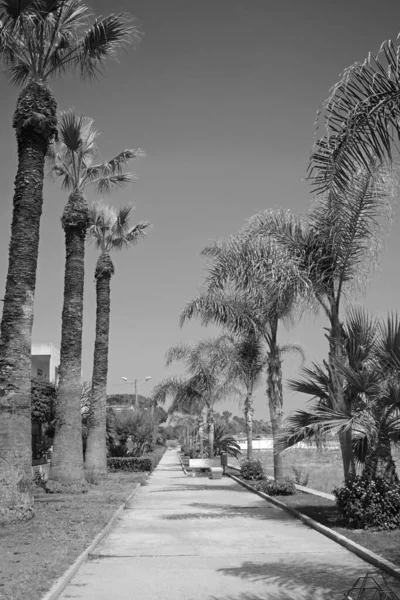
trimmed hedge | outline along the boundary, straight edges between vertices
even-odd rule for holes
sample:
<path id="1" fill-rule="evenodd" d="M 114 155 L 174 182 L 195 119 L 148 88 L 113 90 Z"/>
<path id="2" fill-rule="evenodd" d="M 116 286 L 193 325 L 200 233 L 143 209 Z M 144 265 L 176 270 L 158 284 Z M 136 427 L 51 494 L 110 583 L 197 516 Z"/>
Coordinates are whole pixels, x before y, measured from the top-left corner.
<path id="1" fill-rule="evenodd" d="M 240 467 L 241 471 L 241 477 L 245 480 L 261 480 L 265 479 L 265 474 L 263 464 L 261 460 L 257 459 L 246 459 L 242 461 Z"/>
<path id="2" fill-rule="evenodd" d="M 111 457 L 107 459 L 108 470 L 112 472 L 122 471 L 135 472 L 150 472 L 154 470 L 160 461 L 166 449 L 165 447 L 156 447 L 152 452 L 145 456 L 139 457 Z"/>
<path id="3" fill-rule="evenodd" d="M 119 458 L 107 458 L 107 464 L 109 471 L 114 472 L 118 471 L 139 472 L 148 472 L 152 471 L 153 467 L 153 463 L 151 458 L 145 457 L 123 457 Z"/>

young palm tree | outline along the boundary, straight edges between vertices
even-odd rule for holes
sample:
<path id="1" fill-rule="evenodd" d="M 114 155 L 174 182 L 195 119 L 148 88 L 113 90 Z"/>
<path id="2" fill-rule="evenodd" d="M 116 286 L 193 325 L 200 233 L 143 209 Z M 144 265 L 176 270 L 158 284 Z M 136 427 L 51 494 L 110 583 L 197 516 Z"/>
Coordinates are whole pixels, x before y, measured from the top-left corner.
<path id="1" fill-rule="evenodd" d="M 166 358 L 167 367 L 175 360 L 184 362 L 187 378 L 169 378 L 160 383 L 153 391 L 153 398 L 159 402 L 163 402 L 168 394 L 172 396 L 173 400 L 172 406 L 175 411 L 183 408 L 188 412 L 192 410 L 197 414 L 202 411 L 198 408 L 206 406 L 208 435 L 209 457 L 213 458 L 214 438 L 214 427 L 215 423 L 214 412 L 215 403 L 229 396 L 236 395 L 240 392 L 232 381 L 230 376 L 225 349 L 225 335 L 217 338 L 202 340 L 194 344 L 180 343 L 172 347 L 167 351 Z"/>
<path id="2" fill-rule="evenodd" d="M 243 411 L 246 422 L 247 444 L 247 458 L 251 459 L 253 447 L 252 443 L 253 435 L 253 394 L 257 387 L 261 384 L 262 376 L 267 364 L 267 357 L 260 336 L 254 335 L 241 336 L 237 339 L 231 339 L 230 366 L 231 376 L 234 381 L 245 388 L 245 398 L 243 404 Z"/>
<path id="3" fill-rule="evenodd" d="M 57 132 L 56 102 L 49 87 L 50 80 L 69 71 L 78 70 L 83 78 L 93 78 L 108 58 L 113 56 L 118 48 L 127 43 L 138 39 L 138 30 L 119 14 L 95 20 L 86 5 L 80 0 L 2 0 L 0 8 L 0 58 L 6 66 L 6 72 L 11 82 L 22 88 L 16 106 L 13 121 L 18 147 L 18 164 L 15 186 L 8 270 L 0 333 L 0 477 L 3 490 L 1 504 L 10 507 L 21 505 L 21 509 L 5 508 L 7 514 L 20 512 L 23 517 L 25 504 L 28 516 L 32 509 L 27 491 L 29 486 L 17 483 L 25 478 L 31 479 L 31 436 L 30 401 L 31 339 L 38 253 L 40 217 L 42 212 L 44 167 L 47 151 Z"/>
<path id="4" fill-rule="evenodd" d="M 249 221 L 247 233 L 274 240 L 288 252 L 309 284 L 310 296 L 314 304 L 321 306 L 329 320 L 330 326 L 328 335 L 330 387 L 332 396 L 332 406 L 343 411 L 350 410 L 344 395 L 342 378 L 335 368 L 336 362 L 342 362 L 345 354 L 343 330 L 340 313 L 345 294 L 366 284 L 369 274 L 376 261 L 383 230 L 382 222 L 390 213 L 390 201 L 393 190 L 391 178 L 383 171 L 376 169 L 373 173 L 361 171 L 344 194 L 334 200 L 329 196 L 319 198 L 310 211 L 307 220 L 302 220 L 289 213 L 266 211 L 255 216 Z M 353 458 L 351 428 L 339 433 L 345 477 L 356 472 Z"/>
<path id="5" fill-rule="evenodd" d="M 124 150 L 110 160 L 99 164 L 93 164 L 97 154 L 96 141 L 99 134 L 94 127 L 92 119 L 77 116 L 69 110 L 59 116 L 59 140 L 52 150 L 49 158 L 50 176 L 62 179 L 62 189 L 71 190 L 62 217 L 62 224 L 65 234 L 66 255 L 62 320 L 58 400 L 56 414 L 56 428 L 50 477 L 64 483 L 83 481 L 84 476 L 79 407 L 81 368 L 83 301 L 85 242 L 86 234 L 89 224 L 89 208 L 83 191 L 90 184 L 98 194 L 110 192 L 114 188 L 121 187 L 133 181 L 134 175 L 124 172 L 125 165 L 132 159 L 144 155 L 140 150 Z"/>
<path id="6" fill-rule="evenodd" d="M 219 241 L 206 248 L 202 253 L 211 259 L 202 296 L 188 304 L 181 317 L 181 324 L 194 316 L 199 316 L 204 324 L 213 322 L 244 336 L 257 334 L 267 346 L 267 389 L 274 441 L 279 435 L 283 413 L 282 368 L 282 357 L 285 351 L 302 351 L 296 344 L 283 346 L 278 345 L 278 325 L 284 319 L 290 320 L 298 304 L 307 293 L 307 282 L 290 256 L 286 251 L 263 237 L 239 234 L 227 239 Z M 282 459 L 279 453 L 274 453 L 274 477 L 278 480 L 283 477 L 283 468 Z"/>
<path id="7" fill-rule="evenodd" d="M 100 252 L 95 271 L 96 289 L 96 334 L 94 351 L 91 396 L 91 410 L 88 422 L 88 433 L 84 467 L 102 475 L 107 472 L 106 421 L 107 406 L 106 401 L 110 315 L 110 281 L 114 271 L 114 266 L 109 252 L 126 249 L 136 244 L 138 240 L 144 237 L 149 224 L 142 221 L 133 227 L 130 220 L 132 205 L 125 206 L 119 210 L 101 203 L 95 202 L 89 206 L 89 241 L 93 241 Z"/>
<path id="8" fill-rule="evenodd" d="M 372 478 L 380 476 L 393 481 L 398 480 L 391 450 L 391 444 L 400 442 L 400 382 L 399 378 L 400 352 L 400 324 L 397 317 L 390 316 L 386 324 L 379 324 L 362 310 L 351 310 L 344 328 L 346 343 L 346 361 L 335 365 L 343 378 L 346 401 L 345 409 L 333 405 L 330 390 L 330 378 L 327 365 L 321 366 L 314 364 L 311 369 L 303 369 L 303 378 L 290 381 L 290 386 L 294 391 L 311 396 L 311 405 L 309 410 L 297 411 L 287 419 L 286 428 L 281 437 L 281 447 L 288 447 L 304 439 L 323 438 L 350 429 L 353 434 L 352 444 L 355 459 L 364 466 L 364 472 Z"/>
<path id="9" fill-rule="evenodd" d="M 206 407 L 203 397 L 204 395 L 204 389 L 199 379 L 192 377 L 187 378 L 183 377 L 172 376 L 164 379 L 153 389 L 152 396 L 155 402 L 164 404 L 168 396 L 173 399 L 168 411 L 168 415 L 179 415 L 177 425 L 185 434 L 185 442 L 189 444 L 190 431 L 194 431 L 199 437 L 200 455 L 203 456 L 203 434 L 204 426 L 203 411 Z"/>

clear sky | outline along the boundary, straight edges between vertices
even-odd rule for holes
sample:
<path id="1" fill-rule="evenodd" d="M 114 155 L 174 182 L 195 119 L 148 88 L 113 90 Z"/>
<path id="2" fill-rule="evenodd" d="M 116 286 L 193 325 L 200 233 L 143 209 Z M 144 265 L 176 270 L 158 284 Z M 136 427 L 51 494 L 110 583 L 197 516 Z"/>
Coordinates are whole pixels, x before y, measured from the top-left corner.
<path id="1" fill-rule="evenodd" d="M 101 133 L 100 150 L 106 158 L 125 148 L 142 147 L 148 156 L 133 167 L 140 179 L 132 188 L 115 194 L 109 201 L 118 205 L 131 202 L 136 206 L 135 218 L 154 223 L 147 239 L 128 251 L 114 255 L 116 273 L 112 280 L 112 308 L 109 363 L 109 393 L 131 391 L 121 381 L 121 376 L 143 379 L 150 374 L 152 380 L 141 385 L 140 392 L 147 395 L 162 377 L 179 371 L 179 367 L 166 369 L 163 356 L 168 347 L 182 339 L 194 341 L 217 331 L 194 323 L 179 329 L 179 315 L 185 303 L 196 295 L 203 273 L 201 250 L 210 241 L 237 231 L 256 211 L 279 206 L 303 214 L 312 198 L 304 178 L 314 132 L 314 121 L 318 106 L 345 67 L 377 50 L 384 39 L 395 39 L 400 29 L 400 4 L 394 0 L 381 0 L 379 6 L 372 0 L 279 0 L 113 0 L 91 0 L 90 4 L 98 14 L 127 10 L 135 15 L 145 35 L 135 51 L 131 49 L 107 65 L 106 77 L 91 85 L 70 77 L 52 84 L 61 111 L 73 107 L 80 113 L 94 118 Z M 59 219 L 67 196 L 55 185 L 46 182 L 38 270 L 33 341 L 60 344 L 64 260 L 64 238 Z M 16 168 L 16 145 L 11 123 L 18 90 L 0 78 L 0 297 L 3 297 L 8 257 L 13 185 Z M 381 273 L 375 276 L 365 298 L 359 299 L 370 309 L 381 314 L 397 309 L 400 286 L 398 274 L 399 226 L 395 222 L 381 265 Z M 87 380 L 91 378 L 95 325 L 94 248 L 87 248 L 83 349 L 83 376 Z M 325 358 L 327 350 L 323 327 L 328 325 L 323 317 L 308 317 L 290 331 L 282 331 L 281 340 L 301 342 L 309 360 Z M 261 388 L 255 402 L 256 418 L 268 418 L 267 399 Z M 286 412 L 303 405 L 305 400 L 285 392 Z M 289 356 L 284 365 L 284 376 L 294 376 L 299 360 Z M 238 412 L 238 406 L 228 402 L 220 406 Z"/>

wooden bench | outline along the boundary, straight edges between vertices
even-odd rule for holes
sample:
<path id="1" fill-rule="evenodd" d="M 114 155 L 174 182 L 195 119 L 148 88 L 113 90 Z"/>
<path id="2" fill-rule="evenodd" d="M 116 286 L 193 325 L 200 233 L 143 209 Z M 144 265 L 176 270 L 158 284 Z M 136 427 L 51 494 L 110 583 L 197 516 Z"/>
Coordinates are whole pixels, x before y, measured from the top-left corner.
<path id="1" fill-rule="evenodd" d="M 197 471 L 210 472 L 212 478 L 221 478 L 223 470 L 221 466 L 221 461 L 220 457 L 213 459 L 206 459 L 202 458 L 194 459 L 189 459 L 189 468 L 192 472 L 192 476 L 195 476 Z"/>

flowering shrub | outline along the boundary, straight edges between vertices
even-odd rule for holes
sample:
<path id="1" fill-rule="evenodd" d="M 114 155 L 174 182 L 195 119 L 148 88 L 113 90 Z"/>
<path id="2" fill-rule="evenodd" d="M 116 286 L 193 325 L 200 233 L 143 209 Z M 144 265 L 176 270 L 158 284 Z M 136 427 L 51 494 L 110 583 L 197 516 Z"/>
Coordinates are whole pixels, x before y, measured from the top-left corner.
<path id="1" fill-rule="evenodd" d="M 270 480 L 268 479 L 260 481 L 254 484 L 255 489 L 271 496 L 287 496 L 296 494 L 296 489 L 293 480 L 288 478 L 283 480 L 279 481 Z"/>
<path id="2" fill-rule="evenodd" d="M 264 467 L 262 461 L 258 459 L 245 459 L 241 464 L 241 477 L 246 480 L 258 480 L 265 479 Z"/>
<path id="3" fill-rule="evenodd" d="M 347 524 L 355 528 L 361 528 L 363 529 L 374 528 L 381 530 L 390 530 L 400 527 L 400 483 L 391 483 L 381 478 L 377 478 L 372 480 L 364 476 L 356 476 L 346 481 L 342 487 L 336 487 L 333 491 L 336 498 L 337 509 Z"/>

